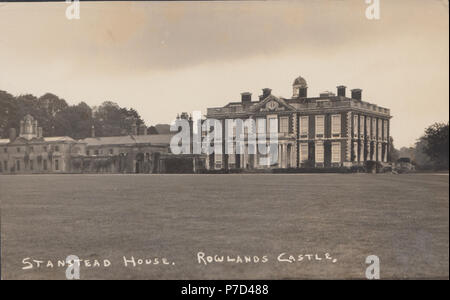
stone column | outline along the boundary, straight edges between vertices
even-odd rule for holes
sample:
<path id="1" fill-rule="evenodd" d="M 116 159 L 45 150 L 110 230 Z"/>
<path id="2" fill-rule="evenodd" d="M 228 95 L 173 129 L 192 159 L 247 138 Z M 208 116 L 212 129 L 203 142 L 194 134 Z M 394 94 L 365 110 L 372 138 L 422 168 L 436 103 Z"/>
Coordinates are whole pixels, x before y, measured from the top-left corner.
<path id="1" fill-rule="evenodd" d="M 360 144 L 359 142 L 360 146 L 359 157 L 358 161 L 361 163 L 364 163 L 364 141 L 360 141 Z"/>
<path id="2" fill-rule="evenodd" d="M 246 143 L 245 146 L 243 156 L 244 156 L 243 163 L 243 168 L 246 169 L 248 164 L 248 143 Z"/>
<path id="3" fill-rule="evenodd" d="M 279 142 L 278 144 L 278 168 L 281 168 L 282 166 L 282 146 Z"/>
<path id="4" fill-rule="evenodd" d="M 385 147 L 384 156 L 383 161 L 387 163 L 388 161 L 388 154 L 389 144 L 387 143 L 386 142 Z"/>
<path id="5" fill-rule="evenodd" d="M 290 157 L 291 163 L 291 168 L 296 168 L 297 166 L 297 162 L 295 158 L 297 155 L 297 153 L 295 145 L 291 143 L 291 159 Z"/>

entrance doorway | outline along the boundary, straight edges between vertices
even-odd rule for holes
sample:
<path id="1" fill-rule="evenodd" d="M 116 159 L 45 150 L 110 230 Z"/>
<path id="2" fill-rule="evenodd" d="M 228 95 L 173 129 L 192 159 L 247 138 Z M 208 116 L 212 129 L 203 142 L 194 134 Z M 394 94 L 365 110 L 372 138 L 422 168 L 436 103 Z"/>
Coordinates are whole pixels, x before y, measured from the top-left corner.
<path id="1" fill-rule="evenodd" d="M 144 159 L 145 157 L 143 153 L 139 153 L 136 155 L 135 172 L 135 173 L 139 174 L 144 172 Z"/>

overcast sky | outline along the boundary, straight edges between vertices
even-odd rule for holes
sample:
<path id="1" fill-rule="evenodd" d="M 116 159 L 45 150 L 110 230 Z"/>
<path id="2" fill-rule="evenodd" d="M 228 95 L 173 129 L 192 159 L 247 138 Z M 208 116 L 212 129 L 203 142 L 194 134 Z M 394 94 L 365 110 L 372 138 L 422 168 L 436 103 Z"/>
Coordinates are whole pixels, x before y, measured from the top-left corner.
<path id="1" fill-rule="evenodd" d="M 393 116 L 391 128 L 396 147 L 412 145 L 429 124 L 449 120 L 449 25 L 448 2 L 443 0 L 424 1 L 420 0 L 381 0 L 381 20 L 371 21 L 365 18 L 365 0 L 311 0 L 305 1 L 193 2 L 143 2 L 81 3 L 81 19 L 68 21 L 65 16 L 66 3 L 0 3 L 0 89 L 16 95 L 30 93 L 39 96 L 49 91 L 63 98 L 71 105 L 83 101 L 92 106 L 107 100 L 116 102 L 120 105 L 137 109 L 148 125 L 171 122 L 178 112 L 200 110 L 205 113 L 207 107 L 223 106 L 230 101 L 238 101 L 242 91 L 251 91 L 255 100 L 263 88 L 270 87 L 277 96 L 288 97 L 292 95 L 292 82 L 299 74 L 308 81 L 310 97 L 326 90 L 334 91 L 337 85 L 363 89 L 363 100 L 389 108 Z"/>

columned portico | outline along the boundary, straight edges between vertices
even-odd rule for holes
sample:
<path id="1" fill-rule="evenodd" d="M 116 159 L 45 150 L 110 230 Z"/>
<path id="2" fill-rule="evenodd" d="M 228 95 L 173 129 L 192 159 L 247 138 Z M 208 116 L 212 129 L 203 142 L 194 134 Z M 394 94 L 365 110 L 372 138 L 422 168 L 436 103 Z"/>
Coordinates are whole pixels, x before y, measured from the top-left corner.
<path id="1" fill-rule="evenodd" d="M 292 143 L 280 142 L 279 141 L 278 148 L 278 162 L 277 167 L 280 168 L 286 168 L 293 167 L 294 157 L 294 152 L 293 150 L 294 148 Z"/>

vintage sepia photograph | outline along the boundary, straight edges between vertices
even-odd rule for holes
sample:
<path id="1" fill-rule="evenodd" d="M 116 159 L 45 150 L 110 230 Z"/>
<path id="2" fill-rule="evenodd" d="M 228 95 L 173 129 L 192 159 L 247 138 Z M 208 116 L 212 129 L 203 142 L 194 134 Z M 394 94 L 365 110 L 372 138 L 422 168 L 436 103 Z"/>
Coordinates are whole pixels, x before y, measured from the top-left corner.
<path id="1" fill-rule="evenodd" d="M 276 295 L 275 282 L 305 280 L 449 280 L 449 0 L 330 0 L 216 1 L 0 1 L 0 130 L 1 280 L 176 280 L 170 292 L 177 296 Z"/>

